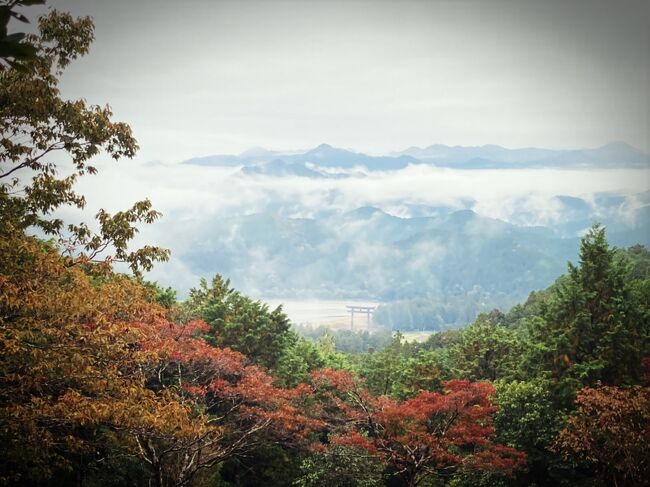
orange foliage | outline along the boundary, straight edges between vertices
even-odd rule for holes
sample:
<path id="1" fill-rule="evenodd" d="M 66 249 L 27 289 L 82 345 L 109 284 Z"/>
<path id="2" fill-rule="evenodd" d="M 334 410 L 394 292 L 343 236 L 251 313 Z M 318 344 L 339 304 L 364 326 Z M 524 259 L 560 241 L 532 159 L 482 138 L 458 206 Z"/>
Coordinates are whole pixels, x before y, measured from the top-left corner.
<path id="1" fill-rule="evenodd" d="M 20 236 L 0 241 L 0 426 L 3 436 L 2 454 L 14 480 L 49 478 L 59 469 L 76 469 L 77 452 L 97 461 L 114 451 L 141 458 L 150 467 L 155 485 L 182 485 L 198 471 L 254 447 L 265 434 L 283 441 L 302 441 L 312 428 L 323 424 L 301 414 L 299 406 L 311 389 L 306 386 L 287 391 L 273 386 L 271 377 L 238 352 L 212 347 L 200 337 L 209 327 L 200 320 L 181 325 L 168 321 L 163 308 L 151 302 L 147 289 L 128 277 L 105 272 L 93 274 L 94 267 L 63 260 L 56 251 L 31 238 Z"/>
<path id="2" fill-rule="evenodd" d="M 495 390 L 490 383 L 454 380 L 444 383 L 444 393 L 426 391 L 404 401 L 398 401 L 383 397 L 373 397 L 353 375 L 342 371 L 323 370 L 313 374 L 314 383 L 322 396 L 323 410 L 328 413 L 329 423 L 333 431 L 332 442 L 364 449 L 378 456 L 403 478 L 406 485 L 414 485 L 427 475 L 448 475 L 460 469 L 467 469 L 498 472 L 507 475 L 522 467 L 525 460 L 525 454 L 491 441 L 493 433 L 492 416 L 496 409 L 490 402 Z"/>
<path id="3" fill-rule="evenodd" d="M 577 394 L 576 409 L 559 435 L 555 448 L 564 453 L 565 458 L 585 461 L 595 466 L 606 484 L 622 486 L 635 486 L 648 485 L 650 477 L 650 462 L 647 452 L 647 446 L 650 441 L 650 387 L 635 386 L 627 388 L 611 386 L 584 387 Z"/>

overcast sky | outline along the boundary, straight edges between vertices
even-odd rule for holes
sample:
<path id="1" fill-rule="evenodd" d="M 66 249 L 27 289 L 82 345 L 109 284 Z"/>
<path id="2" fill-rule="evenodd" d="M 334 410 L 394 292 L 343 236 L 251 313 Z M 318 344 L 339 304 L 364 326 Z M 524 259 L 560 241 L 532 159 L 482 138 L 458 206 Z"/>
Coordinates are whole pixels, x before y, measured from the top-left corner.
<path id="1" fill-rule="evenodd" d="M 130 123 L 141 146 L 138 160 L 176 161 L 207 154 L 240 152 L 254 146 L 278 149 L 310 148 L 323 142 L 370 153 L 382 153 L 435 143 L 474 145 L 493 143 L 511 147 L 537 146 L 553 148 L 591 147 L 621 139 L 647 152 L 650 148 L 650 2 L 644 1 L 391 1 L 281 1 L 49 0 L 48 5 L 80 15 L 93 15 L 96 25 L 96 40 L 89 56 L 71 65 L 63 79 L 64 95 L 113 106 L 117 119 Z"/>

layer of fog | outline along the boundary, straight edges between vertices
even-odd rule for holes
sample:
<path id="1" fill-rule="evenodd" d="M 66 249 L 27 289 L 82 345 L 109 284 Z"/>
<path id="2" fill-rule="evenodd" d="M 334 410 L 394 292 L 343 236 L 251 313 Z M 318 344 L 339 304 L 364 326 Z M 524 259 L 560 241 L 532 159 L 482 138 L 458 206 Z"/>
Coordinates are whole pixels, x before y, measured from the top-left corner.
<path id="1" fill-rule="evenodd" d="M 209 232 L 205 231 L 215 219 L 261 212 L 279 213 L 286 217 L 299 218 L 315 217 L 325 212 L 346 212 L 362 206 L 376 206 L 393 215 L 403 217 L 412 216 L 413 208 L 442 206 L 461 209 L 469 207 L 481 215 L 523 225 L 550 225 L 563 221 L 562 207 L 554 197 L 558 195 L 578 197 L 592 203 L 597 193 L 610 192 L 630 196 L 650 189 L 650 171 L 633 169 L 621 170 L 458 170 L 421 166 L 412 166 L 397 172 L 371 174 L 343 179 L 313 179 L 294 177 L 244 177 L 237 168 L 200 167 L 174 164 L 121 162 L 98 164 L 100 175 L 96 177 L 84 177 L 78 184 L 79 191 L 87 196 L 88 204 L 82 217 L 89 221 L 100 207 L 112 212 L 127 208 L 138 199 L 149 198 L 164 217 L 153 225 L 142 227 L 135 244 L 156 244 L 172 249 L 171 262 L 158 265 L 149 277 L 181 290 L 194 286 L 200 277 L 190 272 L 179 257 L 197 246 L 210 247 Z M 642 203 L 629 198 L 619 209 L 621 219 L 631 218 L 634 209 Z M 68 219 L 79 219 L 77 212 L 65 212 Z"/>

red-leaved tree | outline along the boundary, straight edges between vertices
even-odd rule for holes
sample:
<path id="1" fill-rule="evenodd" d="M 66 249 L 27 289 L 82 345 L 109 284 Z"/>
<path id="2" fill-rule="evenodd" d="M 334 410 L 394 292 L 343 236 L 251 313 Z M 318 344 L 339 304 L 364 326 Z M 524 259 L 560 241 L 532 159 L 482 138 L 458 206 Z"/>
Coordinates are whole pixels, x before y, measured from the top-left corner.
<path id="1" fill-rule="evenodd" d="M 158 390 L 173 390 L 183 403 L 191 407 L 187 429 L 180 425 L 168 438 L 136 431 L 134 436 L 140 456 L 154 471 L 158 484 L 180 486 L 189 483 L 196 473 L 255 448 L 265 441 L 294 445 L 304 443 L 312 429 L 323 427 L 323 422 L 306 416 L 302 411 L 304 403 L 312 388 L 304 384 L 292 389 L 279 388 L 273 385 L 273 378 L 260 368 L 249 363 L 249 358 L 238 352 L 212 347 L 199 336 L 209 331 L 209 326 L 200 320 L 181 325 L 162 320 L 154 326 L 148 325 L 141 330 L 147 337 L 141 344 L 141 352 L 145 357 L 149 389 Z M 151 353 L 151 359 L 147 364 L 146 355 Z"/>
<path id="2" fill-rule="evenodd" d="M 323 411 L 332 428 L 332 442 L 339 444 L 360 447 L 380 457 L 395 474 L 401 477 L 405 485 L 414 486 L 430 475 L 447 476 L 462 470 L 486 471 L 509 475 L 524 465 L 525 455 L 519 451 L 490 441 L 493 434 L 492 417 L 495 410 L 490 401 L 495 389 L 490 383 L 454 380 L 444 383 L 444 393 L 422 392 L 408 400 L 396 401 L 383 396 L 378 398 L 372 396 L 359 379 L 345 372 L 326 369 L 313 374 L 314 382 L 324 402 Z"/>

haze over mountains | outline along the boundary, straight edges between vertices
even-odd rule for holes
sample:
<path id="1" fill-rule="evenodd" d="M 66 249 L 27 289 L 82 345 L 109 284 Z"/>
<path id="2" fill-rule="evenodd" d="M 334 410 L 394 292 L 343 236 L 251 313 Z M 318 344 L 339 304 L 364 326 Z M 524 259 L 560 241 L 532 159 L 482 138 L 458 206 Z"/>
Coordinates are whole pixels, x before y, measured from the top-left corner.
<path id="1" fill-rule="evenodd" d="M 399 218 L 372 207 L 363 207 L 353 211 L 314 219 L 295 219 L 264 213 L 215 220 L 204 230 L 203 243 L 180 257 L 196 273 L 220 273 L 231 278 L 234 284 L 255 296 L 274 298 L 370 299 L 388 303 L 398 301 L 392 317 L 383 312 L 383 324 L 407 329 L 458 326 L 472 320 L 476 313 L 496 307 L 506 308 L 524 299 L 530 291 L 545 288 L 564 272 L 567 260 L 576 260 L 579 238 L 568 234 L 561 228 L 520 226 L 481 216 L 471 210 L 452 211 L 448 208 L 438 208 L 438 216 Z M 649 244 L 650 226 L 641 223 L 627 227 L 612 221 L 610 236 L 612 243 L 624 246 L 640 243 Z M 577 216 L 570 224 L 580 226 L 589 219 L 577 200 L 560 198 L 560 202 Z M 413 304 L 424 314 L 417 317 L 405 315 Z M 648 200 L 650 195 L 640 195 Z"/>
<path id="2" fill-rule="evenodd" d="M 423 148 L 414 147 L 386 156 L 373 156 L 333 147 L 325 143 L 308 151 L 279 152 L 256 148 L 237 155 L 218 155 L 189 159 L 183 163 L 204 166 L 241 166 L 243 174 L 279 176 L 291 175 L 314 178 L 350 176 L 352 170 L 357 169 L 357 175 L 362 171 L 389 171 L 403 169 L 411 165 L 424 164 L 433 166 L 460 169 L 515 169 L 538 168 L 650 168 L 650 156 L 623 142 L 614 142 L 595 149 L 555 150 L 533 148 L 509 149 L 496 145 L 486 145 L 478 147 L 450 146 L 436 144 Z"/>
<path id="3" fill-rule="evenodd" d="M 152 177 L 151 166 L 137 168 L 132 180 L 147 179 L 152 202 L 162 201 L 164 218 L 142 241 L 157 241 L 173 250 L 171 263 L 157 267 L 151 277 L 163 284 L 189 288 L 217 273 L 230 278 L 234 287 L 256 298 L 370 300 L 385 303 L 375 316 L 380 324 L 404 329 L 461 326 L 472 320 L 478 312 L 498 307 L 504 309 L 524 299 L 530 291 L 547 287 L 566 270 L 566 261 L 576 259 L 579 237 L 597 220 L 605 225 L 612 244 L 625 247 L 638 243 L 650 245 L 650 156 L 618 141 L 592 150 L 506 149 L 498 146 L 458 147 L 434 145 L 376 157 L 323 144 L 308 151 L 272 151 L 256 148 L 239 155 L 218 155 L 191 159 L 179 164 L 158 164 Z M 121 189 L 127 194 L 130 186 L 119 173 Z"/>

